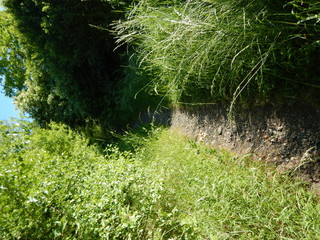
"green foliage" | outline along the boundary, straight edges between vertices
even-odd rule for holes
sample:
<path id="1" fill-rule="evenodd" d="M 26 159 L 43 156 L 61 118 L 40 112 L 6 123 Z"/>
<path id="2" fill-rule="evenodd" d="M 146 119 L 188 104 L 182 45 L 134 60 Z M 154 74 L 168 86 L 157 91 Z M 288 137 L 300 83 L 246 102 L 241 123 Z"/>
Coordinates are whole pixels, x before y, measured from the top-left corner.
<path id="1" fill-rule="evenodd" d="M 156 93 L 169 96 L 174 103 L 183 102 L 229 102 L 233 103 L 240 98 L 243 103 L 266 102 L 275 96 L 297 98 L 304 97 L 306 93 L 313 92 L 313 98 L 318 99 L 319 77 L 319 69 L 317 65 L 319 54 L 319 46 L 317 41 L 311 42 L 304 38 L 304 32 L 312 34 L 319 25 L 315 25 L 310 30 L 303 25 L 298 24 L 297 15 L 292 9 L 297 9 L 296 5 L 288 4 L 284 7 L 280 1 L 214 1 L 168 1 L 161 3 L 151 0 L 144 0 L 136 4 L 128 14 L 126 20 L 117 24 L 116 29 L 119 35 L 118 44 L 125 42 L 133 44 L 139 57 L 139 63 L 145 71 L 151 72 L 153 77 L 153 87 Z M 307 15 L 300 9 L 301 14 Z"/>
<path id="2" fill-rule="evenodd" d="M 316 239 L 320 237 L 320 218 L 318 212 L 320 208 L 319 199 L 305 189 L 305 184 L 280 175 L 260 162 L 256 162 L 250 156 L 236 157 L 222 151 L 218 151 L 180 136 L 178 132 L 170 131 L 159 131 L 155 137 L 148 141 L 141 155 L 145 162 L 146 171 L 156 179 L 160 179 L 162 183 L 161 197 L 158 202 L 160 210 L 170 213 L 170 220 L 179 223 L 171 232 L 173 239 L 184 239 L 178 236 L 181 229 L 188 230 L 190 239 L 311 239 Z"/>
<path id="3" fill-rule="evenodd" d="M 89 146 L 87 140 L 63 125 L 51 124 L 49 129 L 41 129 L 30 123 L 19 122 L 0 124 L 0 234 L 3 239 L 278 239 L 282 238 L 297 239 L 314 239 L 320 237 L 319 200 L 310 193 L 305 191 L 304 184 L 272 172 L 266 173 L 266 167 L 245 156 L 241 158 L 231 156 L 186 139 L 175 132 L 158 128 L 144 129 L 122 136 L 118 142 L 107 146 L 104 152 L 94 146 Z"/>
<path id="4" fill-rule="evenodd" d="M 137 114 L 145 114 L 151 109 L 156 111 L 160 109 L 164 106 L 168 105 L 167 99 L 157 94 L 153 91 L 153 87 L 151 83 L 150 79 L 153 75 L 145 71 L 138 66 L 136 61 L 137 59 L 133 56 L 126 56 L 130 59 L 127 62 L 127 66 L 123 70 L 124 75 L 120 82 L 118 95 L 116 96 L 117 108 L 117 115 L 122 116 L 128 116 L 127 118 L 128 122 L 132 122 L 137 121 Z"/>
<path id="5" fill-rule="evenodd" d="M 88 146 L 85 139 L 63 126 L 53 125 L 47 130 L 31 128 L 27 125 L 18 123 L 11 126 L 1 124 L 1 173 L 0 184 L 1 188 L 0 203 L 0 234 L 3 239 L 129 239 L 135 239 L 147 233 L 145 227 L 152 212 L 153 203 L 157 198 L 157 183 L 146 178 L 132 155 L 127 152 L 120 152 L 117 147 L 111 145 L 106 149 L 105 154 L 101 154 L 94 146 Z M 147 182 L 148 189 L 143 188 Z"/>
<path id="6" fill-rule="evenodd" d="M 26 83 L 28 89 L 20 94 L 18 100 L 22 109 L 38 120 L 45 122 L 52 120 L 63 122 L 73 125 L 91 118 L 96 119 L 109 118 L 114 104 L 113 96 L 116 91 L 117 76 L 115 72 L 119 66 L 119 61 L 113 50 L 113 40 L 109 33 L 91 26 L 107 26 L 109 22 L 115 18 L 110 4 L 97 1 L 64 1 L 60 2 L 52 1 L 17 1 L 5 1 L 6 11 L 12 15 L 17 23 L 17 27 L 32 48 L 32 60 L 36 62 L 35 69 L 30 69 Z"/>
<path id="7" fill-rule="evenodd" d="M 7 96 L 11 97 L 16 96 L 18 92 L 23 90 L 24 88 L 25 73 L 26 69 L 24 68 L 27 53 L 25 48 L 23 46 L 24 41 L 22 36 L 17 30 L 16 25 L 13 19 L 9 14 L 4 11 L 0 11 L 0 37 L 1 35 L 0 44 L 0 82 L 3 87 L 5 92 Z"/>
<path id="8" fill-rule="evenodd" d="M 275 100 L 299 99 L 319 103 L 319 79 L 320 69 L 317 65 L 319 58 L 319 4 L 317 0 L 283 2 L 274 0 L 263 1 L 209 0 L 203 1 L 177 0 L 165 1 L 151 0 L 133 1 L 129 0 L 83 1 L 78 0 L 57 2 L 51 0 L 41 1 L 5 0 L 6 11 L 1 11 L 0 74 L 4 75 L 2 83 L 8 96 L 15 96 L 19 107 L 44 126 L 51 121 L 61 122 L 73 126 L 99 124 L 103 126 L 123 127 L 148 108 L 168 103 L 168 99 L 173 103 L 207 103 L 218 102 L 234 104 L 238 100 L 247 105 L 259 104 Z M 116 43 L 109 25 L 113 22 L 118 38 L 118 47 L 115 52 Z M 122 44 L 132 43 L 126 52 Z"/>
<path id="9" fill-rule="evenodd" d="M 3 16 L 1 32 L 5 33 L 0 36 L 1 56 L 0 71 L 5 77 L 3 83 L 6 95 L 15 97 L 18 107 L 29 115 L 43 126 L 53 121 L 79 127 L 90 126 L 96 124 L 105 127 L 123 127 L 148 108 L 159 103 L 161 99 L 149 95 L 149 89 L 145 88 L 148 74 L 138 71 L 133 71 L 137 68 L 121 48 L 115 52 L 115 40 L 109 28 L 111 22 L 123 16 L 123 12 L 132 0 L 122 1 L 115 0 L 101 1 L 64 1 L 58 2 L 49 0 L 45 1 L 15 1 L 5 1 L 6 11 L 0 12 Z M 131 65 L 124 68 L 123 65 Z"/>
<path id="10" fill-rule="evenodd" d="M 128 103 L 124 104 L 120 99 L 129 99 L 125 101 L 132 103 L 134 96 L 122 96 L 125 92 L 122 88 L 130 88 L 132 84 L 128 86 L 121 80 L 124 76 L 124 70 L 121 66 L 121 62 L 127 62 L 126 58 L 119 55 L 123 52 L 120 48 L 116 54 L 114 50 L 115 46 L 113 37 L 108 29 L 111 21 L 121 18 L 123 9 L 132 1 L 63 1 L 59 2 L 53 1 L 15 1 L 5 1 L 6 12 L 0 13 L 9 20 L 0 20 L 5 23 L 2 27 L 2 31 L 9 34 L 1 36 L 1 60 L 0 73 L 5 75 L 4 87 L 8 96 L 16 96 L 16 100 L 20 109 L 30 114 L 33 119 L 44 125 L 52 121 L 65 123 L 71 126 L 84 125 L 90 122 L 98 122 L 105 126 L 126 124 L 131 113 Z M 139 105 L 135 104 L 133 108 L 140 110 Z M 125 114 L 128 109 L 129 113 Z"/>
<path id="11" fill-rule="evenodd" d="M 303 27 L 307 27 L 310 32 L 312 28 L 314 32 L 315 31 L 319 30 L 317 25 L 319 25 L 319 20 L 320 18 L 318 14 L 320 9 L 320 2 L 317 0 L 310 0 L 304 1 L 298 0 L 294 0 L 288 3 L 288 4 L 293 6 L 293 10 L 292 14 L 299 20 L 298 24 L 300 24 L 304 23 Z M 318 37 L 316 36 L 311 36 L 314 37 Z"/>

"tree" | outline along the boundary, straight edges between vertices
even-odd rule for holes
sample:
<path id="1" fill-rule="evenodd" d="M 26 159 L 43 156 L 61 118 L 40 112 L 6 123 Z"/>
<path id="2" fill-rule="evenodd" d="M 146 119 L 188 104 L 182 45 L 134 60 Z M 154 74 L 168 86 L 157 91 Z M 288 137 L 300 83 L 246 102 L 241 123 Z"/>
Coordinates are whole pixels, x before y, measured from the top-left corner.
<path id="1" fill-rule="evenodd" d="M 11 15 L 4 11 L 0 11 L 0 70 L 0 74 L 1 84 L 3 85 L 6 96 L 12 97 L 16 96 L 18 93 L 24 89 L 25 72 L 26 70 L 25 63 L 27 56 L 27 51 L 23 46 L 24 40 L 21 34 L 17 30 L 15 22 Z"/>
<path id="2" fill-rule="evenodd" d="M 5 15 L 11 20 L 9 28 L 13 28 L 15 35 L 7 42 L 14 43 L 13 47 L 8 45 L 4 46 L 5 51 L 2 56 L 12 52 L 13 56 L 9 60 L 7 56 L 2 58 L 1 71 L 6 76 L 4 84 L 7 96 L 17 96 L 17 104 L 39 122 L 45 124 L 52 120 L 73 125 L 79 125 L 91 120 L 103 121 L 112 119 L 116 107 L 115 96 L 118 89 L 118 84 L 121 74 L 119 70 L 120 64 L 120 58 L 113 50 L 115 46 L 113 38 L 110 32 L 102 29 L 107 29 L 112 20 L 118 18 L 118 13 L 113 12 L 113 6 L 118 5 L 117 1 L 104 2 L 100 1 L 83 1 L 77 0 L 61 1 L 47 0 L 43 1 L 33 0 L 12 0 L 4 2 L 6 9 Z M 9 72 L 8 67 L 11 62 L 17 62 L 17 68 Z M 20 56 L 18 49 L 23 49 L 23 56 Z"/>

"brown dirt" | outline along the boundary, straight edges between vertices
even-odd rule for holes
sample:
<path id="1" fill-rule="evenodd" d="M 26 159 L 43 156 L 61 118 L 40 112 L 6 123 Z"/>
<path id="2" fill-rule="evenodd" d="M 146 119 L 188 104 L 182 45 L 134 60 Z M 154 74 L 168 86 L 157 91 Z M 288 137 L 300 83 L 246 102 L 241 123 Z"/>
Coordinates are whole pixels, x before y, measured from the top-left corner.
<path id="1" fill-rule="evenodd" d="M 178 130 L 194 139 L 207 143 L 217 148 L 223 148 L 241 155 L 246 154 L 251 154 L 260 159 L 276 165 L 278 171 L 291 174 L 303 180 L 309 181 L 311 188 L 320 194 L 320 111 L 314 107 L 304 104 L 290 104 L 281 106 L 265 106 L 239 110 L 235 112 L 233 121 L 228 121 L 228 108 L 220 105 L 211 105 L 199 107 L 180 107 L 173 110 L 171 122 L 171 127 Z"/>

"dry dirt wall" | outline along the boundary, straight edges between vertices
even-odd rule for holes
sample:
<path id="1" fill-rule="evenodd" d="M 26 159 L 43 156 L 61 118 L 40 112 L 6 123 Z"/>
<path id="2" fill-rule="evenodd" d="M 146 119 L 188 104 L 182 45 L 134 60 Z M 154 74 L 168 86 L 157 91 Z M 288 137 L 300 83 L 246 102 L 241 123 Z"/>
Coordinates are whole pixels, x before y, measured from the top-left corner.
<path id="1" fill-rule="evenodd" d="M 239 110 L 235 112 L 233 121 L 228 121 L 228 108 L 217 105 L 211 105 L 199 107 L 183 107 L 175 108 L 172 113 L 171 126 L 194 139 L 207 143 L 218 148 L 223 148 L 234 152 L 238 154 L 252 154 L 259 158 L 276 164 L 279 171 L 288 171 L 299 170 L 304 179 L 317 183 L 320 181 L 320 161 L 319 157 L 320 145 L 320 111 L 311 106 L 303 104 L 290 104 L 292 105 L 258 107 L 247 110 Z"/>

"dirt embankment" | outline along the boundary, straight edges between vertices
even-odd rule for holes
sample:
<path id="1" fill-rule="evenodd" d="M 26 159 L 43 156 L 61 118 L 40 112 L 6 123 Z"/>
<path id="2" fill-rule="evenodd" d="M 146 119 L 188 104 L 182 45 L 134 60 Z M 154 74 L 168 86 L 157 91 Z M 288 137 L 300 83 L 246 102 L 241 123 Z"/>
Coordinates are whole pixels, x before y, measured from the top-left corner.
<path id="1" fill-rule="evenodd" d="M 281 106 L 270 106 L 258 107 L 248 110 L 239 110 L 235 112 L 233 121 L 228 121 L 228 108 L 217 105 L 213 105 L 198 107 L 180 107 L 173 110 L 171 122 L 172 128 L 178 129 L 183 133 L 194 139 L 207 143 L 215 147 L 227 149 L 241 155 L 246 154 L 252 154 L 256 157 L 269 162 L 276 164 L 278 170 L 282 172 L 290 172 L 311 183 L 313 189 L 320 193 L 320 111 L 310 106 L 302 104 L 292 104 Z"/>

